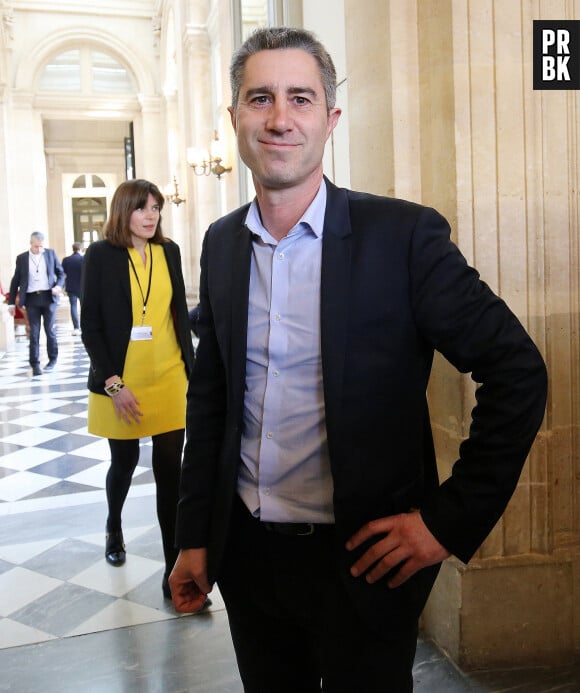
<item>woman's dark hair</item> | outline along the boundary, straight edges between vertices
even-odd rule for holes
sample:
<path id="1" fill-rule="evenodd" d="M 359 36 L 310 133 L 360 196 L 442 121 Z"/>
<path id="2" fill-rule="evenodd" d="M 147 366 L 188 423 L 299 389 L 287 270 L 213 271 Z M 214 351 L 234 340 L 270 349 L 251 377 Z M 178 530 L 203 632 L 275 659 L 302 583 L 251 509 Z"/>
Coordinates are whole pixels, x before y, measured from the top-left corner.
<path id="1" fill-rule="evenodd" d="M 146 180 L 140 179 L 126 181 L 119 185 L 114 194 L 111 203 L 109 216 L 104 229 L 104 236 L 114 246 L 127 248 L 133 246 L 130 228 L 130 219 L 133 212 L 145 206 L 150 193 L 158 203 L 160 212 L 164 204 L 164 197 L 156 185 Z M 167 240 L 163 235 L 160 216 L 154 236 L 150 240 L 154 243 L 163 243 Z"/>
<path id="2" fill-rule="evenodd" d="M 230 83 L 232 95 L 232 105 L 235 111 L 238 105 L 239 94 L 243 78 L 246 61 L 254 54 L 266 50 L 291 49 L 299 49 L 303 50 L 312 56 L 318 64 L 326 98 L 327 110 L 334 108 L 336 100 L 336 71 L 331 57 L 324 47 L 312 32 L 301 29 L 285 27 L 264 27 L 255 30 L 234 54 L 230 66 Z"/>

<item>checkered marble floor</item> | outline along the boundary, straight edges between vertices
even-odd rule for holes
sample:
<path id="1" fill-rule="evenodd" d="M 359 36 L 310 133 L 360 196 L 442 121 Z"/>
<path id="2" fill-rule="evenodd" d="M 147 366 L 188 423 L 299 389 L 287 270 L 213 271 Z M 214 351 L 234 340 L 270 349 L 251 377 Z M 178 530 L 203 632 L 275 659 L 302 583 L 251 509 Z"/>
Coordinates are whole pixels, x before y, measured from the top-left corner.
<path id="1" fill-rule="evenodd" d="M 33 378 L 28 363 L 28 339 L 20 336 L 13 348 L 0 358 L 0 649 L 137 625 L 181 618 L 161 593 L 163 563 L 160 534 L 156 521 L 150 438 L 142 441 L 140 459 L 123 515 L 127 562 L 121 569 L 109 566 L 104 559 L 105 478 L 109 457 L 108 441 L 88 434 L 86 381 L 89 362 L 80 337 L 71 334 L 70 324 L 63 313 L 57 325 L 59 356 L 56 370 Z M 223 601 L 214 589 L 212 611 L 223 610 Z M 41 339 L 41 354 L 47 354 Z"/>

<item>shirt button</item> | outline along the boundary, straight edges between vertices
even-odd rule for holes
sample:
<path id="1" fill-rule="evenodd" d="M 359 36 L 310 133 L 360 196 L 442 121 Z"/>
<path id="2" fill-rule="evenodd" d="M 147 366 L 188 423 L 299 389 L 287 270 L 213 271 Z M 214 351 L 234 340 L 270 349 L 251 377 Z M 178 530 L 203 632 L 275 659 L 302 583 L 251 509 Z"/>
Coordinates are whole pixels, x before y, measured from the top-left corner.
<path id="1" fill-rule="evenodd" d="M 276 321 L 280 321 L 281 319 L 281 315 L 278 313 L 277 312 L 274 316 L 274 318 Z"/>
<path id="2" fill-rule="evenodd" d="M 271 439 L 273 438 L 273 434 L 272 432 L 269 432 L 266 434 L 266 438 Z"/>
<path id="3" fill-rule="evenodd" d="M 281 260 L 283 260 L 285 256 L 283 252 L 281 252 L 278 254 L 278 258 Z"/>
<path id="4" fill-rule="evenodd" d="M 273 371 L 273 375 L 276 377 L 279 376 L 279 369 L 278 371 L 277 369 Z"/>
<path id="5" fill-rule="evenodd" d="M 265 488 L 264 491 L 264 495 L 269 496 L 271 492 L 271 489 L 269 488 Z"/>

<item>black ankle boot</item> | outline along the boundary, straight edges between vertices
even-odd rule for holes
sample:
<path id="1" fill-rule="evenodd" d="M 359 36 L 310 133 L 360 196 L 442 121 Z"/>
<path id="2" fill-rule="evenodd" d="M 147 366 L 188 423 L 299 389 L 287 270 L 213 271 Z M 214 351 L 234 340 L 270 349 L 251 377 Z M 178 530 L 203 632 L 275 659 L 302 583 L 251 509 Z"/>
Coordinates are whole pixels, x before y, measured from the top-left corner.
<path id="1" fill-rule="evenodd" d="M 112 532 L 106 534 L 106 543 L 105 556 L 108 563 L 113 566 L 118 567 L 124 564 L 126 560 L 126 554 L 122 531 L 120 530 Z"/>

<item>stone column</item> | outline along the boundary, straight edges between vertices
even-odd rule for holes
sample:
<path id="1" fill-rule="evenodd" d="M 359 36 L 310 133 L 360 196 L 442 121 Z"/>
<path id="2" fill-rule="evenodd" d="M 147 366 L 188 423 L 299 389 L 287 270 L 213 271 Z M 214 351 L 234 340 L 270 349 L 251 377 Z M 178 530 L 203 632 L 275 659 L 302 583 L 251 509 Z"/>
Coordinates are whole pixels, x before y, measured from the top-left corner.
<path id="1" fill-rule="evenodd" d="M 6 164 L 8 172 L 8 201 L 12 230 L 11 238 L 19 238 L 18 253 L 28 248 L 29 234 L 36 229 L 48 233 L 46 189 L 46 164 L 44 152 L 44 140 L 41 114 L 33 108 L 33 94 L 26 92 L 12 91 L 7 130 L 10 136 L 6 143 Z M 26 200 L 21 199 L 25 190 Z"/>
<path id="2" fill-rule="evenodd" d="M 0 228 L 6 229 L 10 229 L 10 214 L 8 186 L 7 149 L 8 137 L 8 107 L 7 103 L 8 97 L 8 90 L 5 84 L 0 83 L 0 202 Z M 8 246 L 0 259 L 0 279 L 4 291 L 8 291 L 8 287 L 13 269 L 14 257 L 8 242 Z M 5 238 L 10 236 L 6 233 Z"/>
<path id="3" fill-rule="evenodd" d="M 580 308 L 579 265 L 579 159 L 580 125 L 578 92 L 532 90 L 532 32 L 534 19 L 580 19 L 576 5 L 561 0 L 550 3 L 549 16 L 542 16 L 537 4 L 523 0 L 501 3 L 484 0 L 414 0 L 380 3 L 367 14 L 356 0 L 345 0 L 351 139 L 352 187 L 414 199 L 436 207 L 449 219 L 459 248 L 491 287 L 504 298 L 532 335 L 547 361 L 551 388 L 546 417 L 507 511 L 468 567 L 453 558 L 445 563 L 423 618 L 423 627 L 464 669 L 566 662 L 580 646 L 580 509 L 580 354 L 578 330 Z M 447 477 L 455 460 L 459 442 L 467 435 L 475 385 L 438 358 L 435 365 L 429 396 L 441 478 Z"/>
<path id="4" fill-rule="evenodd" d="M 141 115 L 134 121 L 135 157 L 136 176 L 163 185 L 164 177 L 160 181 L 160 176 L 165 176 L 167 168 L 166 161 L 165 144 L 163 140 L 164 124 L 161 109 L 161 96 L 139 94 L 138 98 L 141 108 Z"/>
<path id="5" fill-rule="evenodd" d="M 209 148 L 215 123 L 212 105 L 212 68 L 210 56 L 210 44 L 207 25 L 189 23 L 185 28 L 183 51 L 183 78 L 185 97 L 184 101 L 186 116 L 185 134 L 188 146 Z M 188 174 L 188 206 L 187 210 L 191 234 L 190 239 L 190 254 L 196 294 L 199 286 L 199 264 L 202 239 L 209 224 L 219 216 L 218 182 L 214 176 L 196 176 L 190 167 Z"/>
<path id="6" fill-rule="evenodd" d="M 8 112 L 10 95 L 9 78 L 9 71 L 11 51 L 13 36 L 12 26 L 13 22 L 13 12 L 11 6 L 2 0 L 0 0 L 0 229 L 10 229 L 10 219 L 8 201 L 8 180 L 7 157 L 8 123 Z M 13 268 L 14 259 L 11 253 L 4 252 L 0 258 L 0 280 L 5 291 L 8 291 L 8 286 Z"/>

